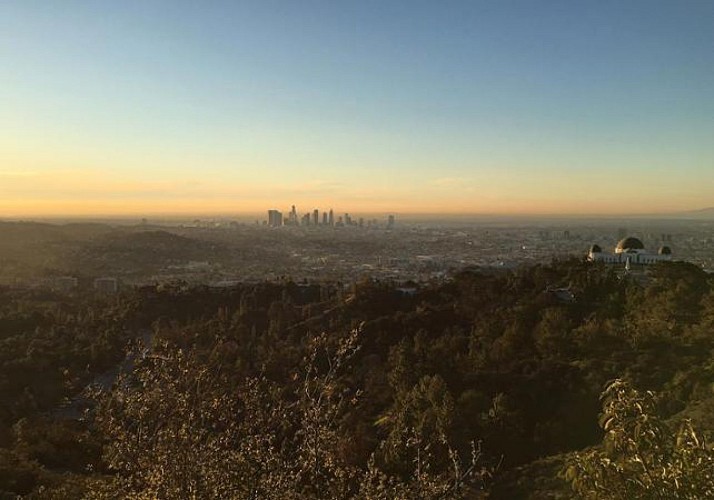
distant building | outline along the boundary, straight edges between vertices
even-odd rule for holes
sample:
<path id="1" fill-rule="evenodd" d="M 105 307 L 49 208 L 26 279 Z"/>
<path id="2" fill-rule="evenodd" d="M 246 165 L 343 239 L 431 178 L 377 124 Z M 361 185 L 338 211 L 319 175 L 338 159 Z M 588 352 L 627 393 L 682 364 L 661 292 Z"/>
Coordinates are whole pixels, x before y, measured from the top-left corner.
<path id="1" fill-rule="evenodd" d="M 328 216 L 327 212 L 323 212 L 322 217 L 322 225 L 327 226 L 328 224 Z"/>
<path id="2" fill-rule="evenodd" d="M 388 219 L 387 227 L 390 229 L 394 228 L 395 224 L 395 217 L 394 215 L 390 215 L 389 214 Z"/>
<path id="3" fill-rule="evenodd" d="M 313 223 L 315 226 L 319 225 L 319 211 L 318 209 L 314 209 L 313 212 Z"/>
<path id="4" fill-rule="evenodd" d="M 569 287 L 567 288 L 551 288 L 550 286 L 546 288 L 546 293 L 551 294 L 557 301 L 565 303 L 569 303 L 576 302 L 576 298 L 574 294 Z"/>
<path id="5" fill-rule="evenodd" d="M 118 283 L 116 278 L 110 278 L 106 277 L 104 278 L 98 278 L 94 280 L 94 289 L 100 292 L 107 293 L 116 293 L 118 290 Z"/>
<path id="6" fill-rule="evenodd" d="M 290 214 L 289 212 L 288 220 L 288 224 L 294 226 L 298 225 L 298 218 L 295 205 L 292 205 L 292 208 Z"/>
<path id="7" fill-rule="evenodd" d="M 416 296 L 419 290 L 415 287 L 400 287 L 395 290 L 401 295 L 404 296 Z"/>
<path id="8" fill-rule="evenodd" d="M 330 209 L 329 212 L 328 220 L 328 224 L 331 226 L 333 226 L 335 225 L 334 214 L 332 209 Z"/>
<path id="9" fill-rule="evenodd" d="M 283 225 L 283 217 L 282 212 L 273 209 L 268 211 L 268 225 L 272 227 L 279 227 Z"/>
<path id="10" fill-rule="evenodd" d="M 74 277 L 59 277 L 54 280 L 54 288 L 61 291 L 68 292 L 77 288 L 78 286 L 78 278 Z"/>
<path id="11" fill-rule="evenodd" d="M 302 225 L 305 226 L 309 226 L 310 224 L 310 215 L 311 214 L 307 213 L 303 215 L 302 220 Z"/>
<path id="12" fill-rule="evenodd" d="M 610 264 L 638 265 L 646 265 L 664 261 L 672 261 L 672 253 L 670 247 L 666 246 L 660 247 L 657 253 L 653 253 L 646 250 L 643 243 L 638 238 L 632 237 L 625 237 L 618 242 L 612 254 L 604 253 L 599 245 L 593 245 L 588 254 L 588 260 L 595 262 L 602 262 Z"/>

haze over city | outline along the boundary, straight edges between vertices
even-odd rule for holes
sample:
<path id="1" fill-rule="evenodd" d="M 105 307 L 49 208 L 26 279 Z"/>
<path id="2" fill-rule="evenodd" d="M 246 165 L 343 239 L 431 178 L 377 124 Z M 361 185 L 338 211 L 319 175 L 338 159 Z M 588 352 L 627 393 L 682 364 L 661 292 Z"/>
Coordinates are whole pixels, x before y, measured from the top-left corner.
<path id="1" fill-rule="evenodd" d="M 714 3 L 701 1 L 559 2 L 278 2 L 58 2 L 12 1 L 0 4 L 0 58 L 3 62 L 0 150 L 0 217 L 263 213 L 269 208 L 341 207 L 352 212 L 472 214 L 574 214 L 611 215 L 660 214 L 714 207 L 714 99 L 714 29 Z"/>

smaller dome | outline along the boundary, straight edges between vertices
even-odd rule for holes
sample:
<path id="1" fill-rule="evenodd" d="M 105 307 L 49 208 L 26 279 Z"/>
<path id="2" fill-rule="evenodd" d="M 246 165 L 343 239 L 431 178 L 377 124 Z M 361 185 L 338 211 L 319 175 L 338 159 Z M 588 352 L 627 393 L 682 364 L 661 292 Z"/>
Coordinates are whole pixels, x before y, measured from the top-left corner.
<path id="1" fill-rule="evenodd" d="M 632 237 L 628 237 L 619 241 L 616 247 L 616 251 L 621 252 L 628 250 L 644 250 L 644 244 L 638 238 Z"/>
<path id="2" fill-rule="evenodd" d="M 672 253 L 671 248 L 667 246 L 661 246 L 658 251 L 659 255 L 671 255 Z"/>
<path id="3" fill-rule="evenodd" d="M 590 253 L 601 253 L 602 251 L 601 247 L 599 245 L 595 244 L 590 247 Z"/>

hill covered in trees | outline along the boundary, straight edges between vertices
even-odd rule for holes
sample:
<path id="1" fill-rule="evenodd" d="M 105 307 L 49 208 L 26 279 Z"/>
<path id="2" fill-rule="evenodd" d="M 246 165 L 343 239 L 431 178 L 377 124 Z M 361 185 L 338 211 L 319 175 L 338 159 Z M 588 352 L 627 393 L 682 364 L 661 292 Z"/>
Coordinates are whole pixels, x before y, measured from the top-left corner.
<path id="1" fill-rule="evenodd" d="M 223 289 L 182 286 L 146 287 L 108 298 L 2 291 L 0 323 L 0 498 L 122 498 L 573 498 L 631 498 L 686 485 L 671 498 L 697 498 L 711 486 L 711 450 L 704 443 L 713 430 L 714 389 L 714 279 L 686 262 L 654 265 L 645 277 L 633 277 L 577 259 L 501 272 L 466 269 L 448 282 L 410 289 L 366 280 L 346 290 L 329 284 L 249 284 Z M 123 349 L 135 345 L 132 367 L 109 389 L 89 391 L 83 419 L 70 418 L 55 410 L 98 376 L 125 359 Z M 648 479 L 640 464 L 656 464 L 658 480 Z M 150 331 L 150 346 L 136 345 Z"/>

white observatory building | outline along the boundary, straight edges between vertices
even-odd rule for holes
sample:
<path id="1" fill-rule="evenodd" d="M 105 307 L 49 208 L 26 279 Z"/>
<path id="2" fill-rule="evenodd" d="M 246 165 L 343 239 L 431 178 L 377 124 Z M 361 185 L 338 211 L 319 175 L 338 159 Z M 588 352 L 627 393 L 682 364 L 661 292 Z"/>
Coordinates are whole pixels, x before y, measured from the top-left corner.
<path id="1" fill-rule="evenodd" d="M 634 237 L 626 237 L 618 242 L 613 254 L 604 253 L 599 245 L 593 245 L 590 249 L 588 255 L 588 260 L 595 262 L 603 262 L 609 264 L 633 264 L 646 265 L 664 261 L 672 261 L 672 253 L 670 247 L 663 246 L 655 253 L 646 250 L 642 241 Z"/>

